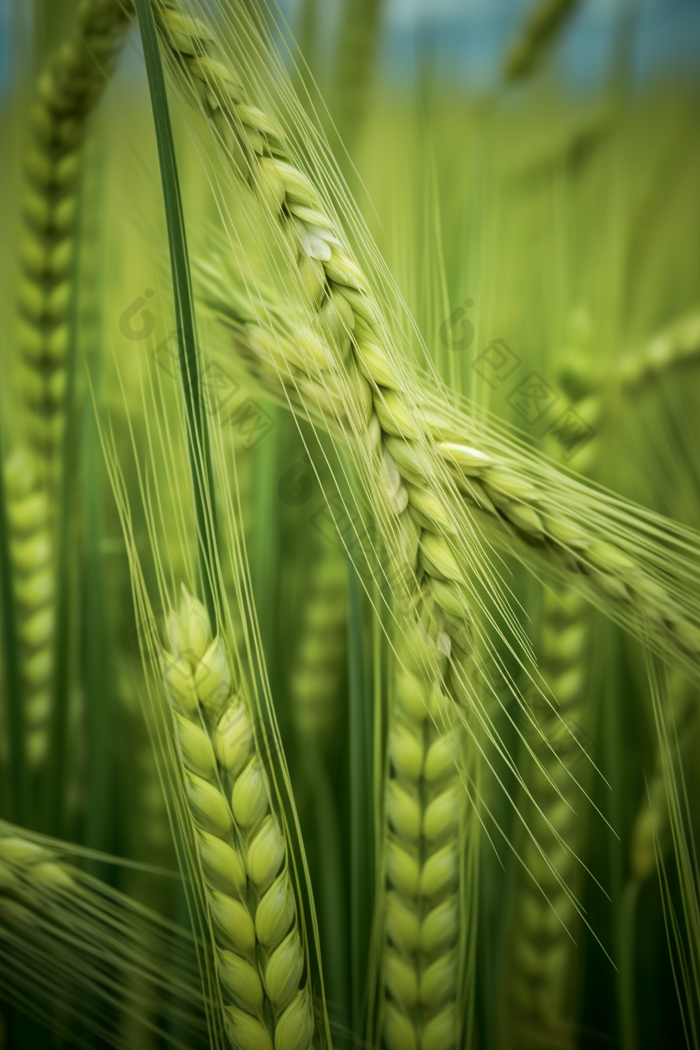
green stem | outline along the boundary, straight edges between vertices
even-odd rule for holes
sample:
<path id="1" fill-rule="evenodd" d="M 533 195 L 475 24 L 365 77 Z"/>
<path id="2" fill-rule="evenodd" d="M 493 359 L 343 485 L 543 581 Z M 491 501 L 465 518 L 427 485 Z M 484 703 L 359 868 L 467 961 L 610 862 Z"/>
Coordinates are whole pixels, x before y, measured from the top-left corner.
<path id="1" fill-rule="evenodd" d="M 603 665 L 610 668 L 608 691 L 604 704 L 603 715 L 605 770 L 610 787 L 607 809 L 607 817 L 614 834 L 610 846 L 609 863 L 610 895 L 613 941 L 613 959 L 619 967 L 621 951 L 619 917 L 621 913 L 624 881 L 624 860 L 622 843 L 620 837 L 623 825 L 621 798 L 624 781 L 621 714 L 620 701 L 622 692 L 618 650 L 618 640 L 616 634 L 612 640 L 606 632 L 604 645 L 600 650 L 606 655 Z M 623 985 L 619 972 L 616 978 L 616 1003 L 618 1032 L 623 1022 L 624 1007 Z"/>
<path id="2" fill-rule="evenodd" d="M 88 791 L 85 804 L 85 843 L 92 848 L 107 853 L 115 852 L 112 794 L 114 774 L 112 739 L 113 706 L 107 626 L 105 620 L 106 597 L 103 585 L 101 560 L 99 551 L 100 529 L 100 478 L 97 462 L 98 437 L 91 404 L 84 418 L 84 472 L 83 515 L 85 535 L 84 584 L 83 676 L 85 697 L 87 746 L 86 757 Z M 108 878 L 109 868 L 95 861 L 92 873 L 103 879 Z"/>
<path id="3" fill-rule="evenodd" d="M 305 740 L 304 745 L 304 762 L 314 801 L 316 831 L 316 840 L 319 845 L 319 891 L 324 971 L 328 1001 L 337 1024 L 346 1027 L 348 1018 L 347 985 L 347 964 L 346 911 L 341 837 L 339 833 L 340 821 L 333 783 L 326 764 L 315 740 Z"/>
<path id="4" fill-rule="evenodd" d="M 619 957 L 620 969 L 619 983 L 620 987 L 620 1025 L 621 1045 L 624 1050 L 637 1050 L 638 1041 L 637 1034 L 635 998 L 636 914 L 640 888 L 640 882 L 628 881 L 622 896 L 619 929 L 619 937 L 620 953 Z"/>
<path id="5" fill-rule="evenodd" d="M 277 670 L 277 629 L 278 589 L 280 546 L 280 517 L 276 491 L 279 469 L 278 430 L 275 429 L 261 441 L 255 450 L 242 451 L 243 456 L 255 455 L 255 475 L 254 508 L 256 526 L 253 541 L 253 589 L 263 651 L 271 692 L 275 697 L 278 683 Z M 279 419 L 279 413 L 274 409 L 275 420 L 287 429 L 287 421 Z"/>
<path id="6" fill-rule="evenodd" d="M 351 1024 L 354 1040 L 362 1040 L 362 1017 L 369 938 L 370 894 L 369 860 L 370 806 L 371 792 L 369 782 L 371 763 L 367 753 L 367 740 L 371 730 L 371 723 L 367 724 L 366 711 L 368 704 L 364 655 L 362 586 L 355 570 L 349 563 L 348 570 L 349 613 L 348 622 L 349 709 L 350 780 L 350 852 L 351 990 Z"/>
<path id="7" fill-rule="evenodd" d="M 200 380 L 194 307 L 186 235 L 174 141 L 157 31 L 150 0 L 135 0 L 148 81 L 158 152 L 168 236 L 177 325 L 180 368 L 182 378 L 188 434 L 188 447 L 194 492 L 199 542 L 203 596 L 211 622 L 217 625 L 217 580 L 215 550 L 214 490 L 208 434 L 204 412 Z"/>

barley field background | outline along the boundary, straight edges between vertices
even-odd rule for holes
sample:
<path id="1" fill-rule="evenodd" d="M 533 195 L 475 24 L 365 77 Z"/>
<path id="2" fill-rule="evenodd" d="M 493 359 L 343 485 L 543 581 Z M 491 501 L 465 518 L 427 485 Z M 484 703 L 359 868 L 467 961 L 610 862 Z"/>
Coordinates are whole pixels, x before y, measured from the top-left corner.
<path id="1" fill-rule="evenodd" d="M 223 1050 L 652 1050 L 700 1047 L 699 690 L 700 667 L 700 17 L 691 2 L 560 0 L 436 5 L 371 0 L 6 0 L 0 8 L 0 465 L 0 1047 Z"/>

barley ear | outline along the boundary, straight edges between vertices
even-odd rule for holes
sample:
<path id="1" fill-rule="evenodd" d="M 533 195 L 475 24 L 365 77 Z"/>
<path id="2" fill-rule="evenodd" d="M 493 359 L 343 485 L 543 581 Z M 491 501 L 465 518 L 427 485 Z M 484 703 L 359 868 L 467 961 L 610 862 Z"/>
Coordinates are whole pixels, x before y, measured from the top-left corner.
<path id="1" fill-rule="evenodd" d="M 17 449 L 5 463 L 5 472 L 15 600 L 18 620 L 19 666 L 23 693 L 22 699 L 26 737 L 27 764 L 35 772 L 46 760 L 50 715 L 53 662 L 55 573 L 48 495 L 40 480 L 40 468 L 34 456 L 27 449 Z"/>
<path id="2" fill-rule="evenodd" d="M 57 479 L 58 458 L 64 423 L 67 354 L 69 350 L 73 267 L 78 226 L 78 198 L 80 149 L 87 121 L 98 100 L 106 77 L 114 66 L 128 23 L 129 8 L 118 0 L 80 0 L 75 34 L 53 55 L 39 81 L 37 93 L 30 119 L 30 139 L 25 156 L 24 172 L 26 183 L 22 213 L 18 339 L 22 366 L 20 386 L 27 411 L 28 438 L 39 463 L 42 481 L 53 487 Z"/>
<path id="3" fill-rule="evenodd" d="M 347 569 L 342 550 L 334 539 L 317 544 L 316 557 L 309 571 L 310 578 L 290 683 L 295 724 L 302 738 L 312 739 L 323 745 L 327 744 L 332 735 L 337 716 L 337 695 L 339 689 L 347 626 Z"/>
<path id="4" fill-rule="evenodd" d="M 590 725 L 586 672 L 589 649 L 588 610 L 583 596 L 565 589 L 546 592 L 540 657 L 546 693 L 535 693 L 531 707 L 533 724 L 527 723 L 527 740 L 520 766 L 526 773 L 528 792 L 521 805 L 525 830 L 518 845 L 521 863 L 515 884 L 509 927 L 509 952 L 505 961 L 501 1034 L 503 1048 L 520 1046 L 524 1032 L 534 1045 L 546 1045 L 548 1041 L 573 1048 L 575 1025 L 573 997 L 577 958 L 574 930 L 580 921 L 575 901 L 582 888 L 582 866 L 577 858 L 586 846 L 587 802 L 584 792 L 589 767 L 583 752 L 587 743 L 585 726 Z"/>
<path id="5" fill-rule="evenodd" d="M 460 950 L 466 911 L 462 858 L 468 801 L 460 773 L 463 746 L 461 725 L 452 726 L 447 718 L 450 704 L 441 689 L 445 658 L 419 628 L 409 629 L 399 649 L 400 661 L 396 674 L 395 699 L 390 719 L 388 743 L 390 766 L 386 789 L 386 855 L 385 938 L 383 963 L 384 1009 L 384 1039 L 391 1050 L 410 1050 L 422 1046 L 440 1046 L 446 1050 L 459 1045 L 462 1018 L 460 979 L 461 970 Z"/>
<path id="6" fill-rule="evenodd" d="M 353 257 L 321 193 L 295 161 L 277 118 L 250 103 L 240 78 L 218 46 L 212 29 L 201 20 L 182 14 L 173 0 L 157 6 L 156 16 L 163 39 L 177 67 L 188 78 L 212 130 L 239 176 L 245 177 L 273 213 L 310 313 L 326 342 L 311 339 L 317 354 L 300 354 L 291 339 L 266 341 L 277 383 L 285 372 L 292 379 L 301 367 L 312 384 L 314 398 L 352 440 L 370 480 L 376 513 L 396 571 L 395 587 L 415 609 L 417 581 L 422 581 L 440 612 L 444 637 L 457 654 L 471 648 L 471 613 L 465 587 L 465 552 L 454 526 L 455 515 L 466 517 L 455 490 L 506 533 L 528 548 L 539 543 L 560 569 L 592 592 L 639 632 L 640 616 L 650 621 L 665 647 L 696 662 L 700 651 L 700 628 L 688 621 L 671 596 L 636 563 L 634 557 L 614 544 L 585 535 L 557 512 L 549 513 L 541 490 L 525 477 L 521 467 L 466 441 L 454 440 L 454 416 L 447 407 L 418 411 L 414 402 L 419 385 L 392 354 L 372 284 Z M 267 333 L 247 316 L 244 325 L 259 354 Z M 462 421 L 464 435 L 474 430 L 468 418 Z M 280 357 L 289 355 L 282 373 Z M 324 376 L 324 354 L 330 368 Z"/>
<path id="7" fill-rule="evenodd" d="M 235 672 L 223 637 L 213 637 L 205 606 L 184 590 L 180 611 L 171 613 L 169 627 L 172 650 L 162 654 L 163 683 L 171 708 L 190 821 L 198 845 L 226 1026 L 234 1046 L 277 1048 L 291 1046 L 303 1050 L 312 1043 L 313 1015 L 306 954 L 284 832 L 274 808 L 263 761 L 258 750 L 248 700 Z"/>

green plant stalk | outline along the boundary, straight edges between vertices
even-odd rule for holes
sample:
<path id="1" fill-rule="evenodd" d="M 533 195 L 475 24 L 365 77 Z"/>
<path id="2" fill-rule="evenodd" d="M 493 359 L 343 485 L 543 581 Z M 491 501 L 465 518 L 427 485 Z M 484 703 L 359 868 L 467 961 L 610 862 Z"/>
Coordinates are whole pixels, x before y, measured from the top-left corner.
<path id="1" fill-rule="evenodd" d="M 347 591 L 348 565 L 344 550 L 338 541 L 325 539 L 312 543 L 306 584 L 307 594 L 289 680 L 291 716 L 296 728 L 298 754 L 303 757 L 303 774 L 311 804 L 318 884 L 316 892 L 322 918 L 320 926 L 325 984 L 329 1002 L 333 1004 L 336 1022 L 346 1027 L 349 1022 L 347 908 L 343 862 L 343 826 L 336 793 L 337 779 L 334 770 L 343 679 L 346 673 L 348 596 Z M 323 487 L 331 480 L 325 476 Z"/>
<path id="2" fill-rule="evenodd" d="M 604 734 L 603 752 L 605 775 L 610 785 L 607 818 L 614 833 L 610 846 L 609 865 L 609 888 L 613 935 L 613 960 L 617 963 L 622 958 L 621 929 L 619 918 L 623 907 L 624 859 L 621 835 L 623 824 L 623 814 L 621 804 L 621 786 L 625 780 L 624 770 L 620 767 L 621 743 L 621 713 L 620 709 L 621 681 L 617 648 L 606 639 L 604 665 L 610 668 L 608 695 L 604 698 L 602 722 Z M 616 1003 L 618 1014 L 617 1023 L 620 1033 L 627 1010 L 626 989 L 619 969 L 616 978 Z"/>
<path id="3" fill-rule="evenodd" d="M 187 421 L 188 446 L 194 493 L 198 532 L 203 593 L 208 614 L 213 625 L 218 623 L 216 610 L 217 586 L 215 538 L 216 534 L 210 448 L 203 406 L 199 372 L 195 321 L 186 236 L 176 157 L 165 82 L 156 29 L 150 0 L 134 0 L 141 34 L 157 143 L 170 253 L 172 279 L 177 322 L 178 346 Z"/>
<path id="4" fill-rule="evenodd" d="M 532 74 L 543 60 L 567 21 L 578 6 L 577 0 L 531 0 L 524 23 L 518 36 L 509 49 L 506 62 L 505 75 L 510 80 L 522 79 Z"/>
<path id="5" fill-rule="evenodd" d="M 336 49 L 336 80 L 334 91 L 338 129 L 352 160 L 353 151 L 366 114 L 368 97 L 372 76 L 372 69 L 377 48 L 382 9 L 382 0 L 345 0 L 343 10 Z"/>
<path id="6" fill-rule="evenodd" d="M 349 606 L 348 625 L 349 712 L 350 779 L 350 852 L 351 862 L 350 885 L 351 993 L 351 1029 L 356 1039 L 361 1039 L 367 949 L 369 942 L 369 926 L 364 920 L 368 913 L 371 881 L 369 875 L 371 858 L 367 849 L 371 793 L 368 789 L 371 763 L 367 753 L 367 739 L 371 732 L 372 724 L 366 720 L 367 697 L 362 606 L 362 586 L 355 570 L 349 566 L 348 595 Z"/>
<path id="7" fill-rule="evenodd" d="M 317 742 L 307 738 L 304 742 L 304 761 L 310 783 L 313 787 L 317 839 L 321 846 L 319 853 L 319 870 L 320 886 L 317 895 L 321 924 L 325 986 L 329 1004 L 333 1005 L 336 1022 L 346 1026 L 348 1022 L 347 926 L 346 922 L 345 875 L 342 862 L 342 847 L 338 809 L 336 805 L 330 776 Z"/>
<path id="8" fill-rule="evenodd" d="M 640 883 L 629 881 L 626 886 L 622 895 L 622 904 L 619 925 L 620 956 L 619 960 L 620 978 L 620 1040 L 623 1050 L 637 1050 L 638 1042 L 635 1003 L 635 965 L 636 953 L 635 946 L 637 905 L 639 898 Z"/>
<path id="9" fill-rule="evenodd" d="M 91 405 L 86 405 L 84 416 L 84 469 L 83 516 L 85 537 L 83 663 L 87 749 L 87 783 L 85 840 L 87 845 L 103 852 L 114 852 L 112 809 L 114 773 L 112 740 L 113 704 L 112 678 L 109 667 L 110 655 L 104 611 L 107 599 L 103 582 L 99 543 L 101 534 L 100 509 L 100 475 L 98 467 L 98 437 Z M 107 870 L 100 864 L 92 872 L 103 879 L 107 877 Z"/>
<path id="10" fill-rule="evenodd" d="M 83 608 L 81 673 L 83 677 L 86 743 L 85 768 L 86 788 L 84 838 L 86 846 L 110 855 L 117 852 L 115 792 L 116 788 L 115 749 L 113 739 L 115 716 L 114 658 L 110 647 L 108 601 L 101 547 L 104 530 L 102 512 L 104 489 L 104 465 L 100 452 L 99 435 L 92 397 L 84 397 L 82 405 L 83 472 L 81 490 L 83 549 Z M 83 252 L 83 271 L 89 294 L 87 328 L 82 346 L 97 401 L 103 393 L 102 308 L 100 286 L 104 287 L 103 263 L 96 250 L 104 233 L 100 218 L 106 206 L 104 141 L 100 141 L 92 151 L 90 182 L 84 197 L 85 231 L 83 241 L 90 248 Z M 111 881 L 112 873 L 104 862 L 89 861 L 91 874 L 107 882 Z"/>
<path id="11" fill-rule="evenodd" d="M 287 422 L 278 411 L 274 410 L 278 426 L 260 442 L 255 452 L 247 451 L 242 455 L 255 455 L 254 510 L 256 527 L 254 538 L 253 586 L 265 661 L 272 694 L 276 696 L 277 676 L 277 618 L 275 614 L 278 607 L 278 577 L 280 538 L 276 486 L 279 469 L 279 456 L 278 439 L 280 422 L 285 427 Z"/>
<path id="12" fill-rule="evenodd" d="M 12 583 L 13 576 L 10 556 L 2 445 L 2 434 L 0 429 L 0 600 L 1 606 L 4 682 L 6 702 L 5 711 L 7 724 L 4 728 L 7 732 L 9 748 L 8 761 L 8 781 L 9 795 L 3 808 L 8 818 L 22 824 L 26 823 L 28 795 L 21 701 L 21 691 L 17 653 L 17 635 L 15 623 L 15 610 Z"/>

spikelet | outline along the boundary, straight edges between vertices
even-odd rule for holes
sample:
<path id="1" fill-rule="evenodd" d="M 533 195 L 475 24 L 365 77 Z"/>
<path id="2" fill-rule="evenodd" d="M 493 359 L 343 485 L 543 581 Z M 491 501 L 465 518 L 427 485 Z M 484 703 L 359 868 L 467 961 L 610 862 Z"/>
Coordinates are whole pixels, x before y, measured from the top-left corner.
<path id="1" fill-rule="evenodd" d="M 696 363 L 700 354 L 700 314 L 696 311 L 680 318 L 657 334 L 639 351 L 625 355 L 615 366 L 612 378 L 613 382 L 618 384 L 625 394 L 633 395 L 646 384 L 657 382 L 660 377 L 683 365 Z"/>
<path id="2" fill-rule="evenodd" d="M 386 853 L 385 945 L 383 958 L 384 1010 L 384 1039 L 390 1050 L 414 1050 L 419 1047 L 447 1050 L 458 1045 L 463 1021 L 460 1007 L 461 941 L 465 916 L 465 893 L 462 861 L 467 810 L 466 792 L 458 771 L 462 757 L 461 729 L 446 722 L 450 702 L 439 687 L 443 676 L 430 667 L 444 668 L 445 659 L 419 627 L 408 632 L 400 651 L 401 662 L 396 674 L 395 700 L 389 724 L 390 769 L 386 791 L 387 836 Z"/>
<path id="3" fill-rule="evenodd" d="M 18 449 L 8 459 L 5 469 L 15 597 L 18 623 L 19 665 L 23 691 L 23 704 L 28 765 L 34 770 L 40 767 L 46 758 L 51 707 L 53 660 L 55 570 L 48 498 L 41 484 L 36 459 L 26 449 Z"/>
<path id="4" fill-rule="evenodd" d="M 19 383 L 27 410 L 30 443 L 40 459 L 43 479 L 50 484 L 56 481 L 57 455 L 63 429 L 66 357 L 69 344 L 73 260 L 78 224 L 78 196 L 80 147 L 86 122 L 101 93 L 106 74 L 112 70 L 128 21 L 129 7 L 116 0 L 81 0 L 75 34 L 54 54 L 40 80 L 30 122 L 31 140 L 25 156 L 26 186 L 20 244 L 22 274 L 19 293 L 19 346 L 23 368 Z"/>
<path id="5" fill-rule="evenodd" d="M 170 652 L 163 655 L 163 681 L 170 701 L 190 816 L 195 828 L 217 958 L 217 971 L 231 1044 L 247 1050 L 303 1050 L 310 1045 L 315 1027 L 303 939 L 289 865 L 285 835 L 272 805 L 269 784 L 257 747 L 248 701 L 235 673 L 222 636 L 212 637 L 208 615 L 202 604 L 185 592 L 179 614 L 170 614 Z"/>

